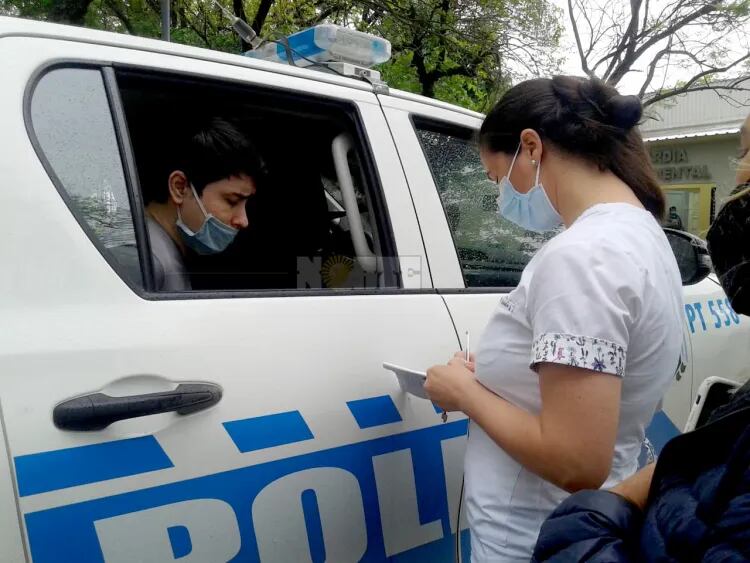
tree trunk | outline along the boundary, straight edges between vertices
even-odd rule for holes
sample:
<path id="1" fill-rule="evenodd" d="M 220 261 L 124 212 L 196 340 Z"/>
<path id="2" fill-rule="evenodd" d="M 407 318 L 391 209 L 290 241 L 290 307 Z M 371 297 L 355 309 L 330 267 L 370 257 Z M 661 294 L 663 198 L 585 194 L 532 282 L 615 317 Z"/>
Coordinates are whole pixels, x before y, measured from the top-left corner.
<path id="1" fill-rule="evenodd" d="M 53 0 L 52 4 L 48 13 L 48 20 L 55 22 L 77 25 L 83 25 L 88 8 L 93 0 Z"/>
<path id="2" fill-rule="evenodd" d="M 430 98 L 434 97 L 434 90 L 436 82 L 439 78 L 434 71 L 432 72 L 427 71 L 423 53 L 416 48 L 413 52 L 412 63 L 416 70 L 421 87 L 421 94 Z"/>
<path id="3" fill-rule="evenodd" d="M 118 4 L 117 0 L 106 0 L 105 3 L 121 22 L 127 30 L 129 34 L 134 35 L 135 31 L 128 17 L 126 12 L 121 5 Z"/>
<path id="4" fill-rule="evenodd" d="M 431 98 L 435 98 L 435 87 L 437 80 L 432 73 L 422 82 L 422 95 Z"/>
<path id="5" fill-rule="evenodd" d="M 272 6 L 275 0 L 261 0 L 258 10 L 254 19 L 251 25 L 255 32 L 260 35 L 264 24 Z"/>
<path id="6" fill-rule="evenodd" d="M 243 0 L 233 0 L 233 11 L 236 16 L 244 21 L 247 21 L 246 13 L 245 13 Z M 240 38 L 240 42 L 241 52 L 245 52 L 251 49 L 251 45 L 244 40 Z"/>

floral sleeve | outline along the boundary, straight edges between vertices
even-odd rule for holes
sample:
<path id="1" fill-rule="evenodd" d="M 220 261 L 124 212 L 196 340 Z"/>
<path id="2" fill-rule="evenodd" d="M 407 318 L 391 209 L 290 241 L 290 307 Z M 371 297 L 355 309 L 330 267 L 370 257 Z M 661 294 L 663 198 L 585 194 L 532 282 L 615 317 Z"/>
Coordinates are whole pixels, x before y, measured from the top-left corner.
<path id="1" fill-rule="evenodd" d="M 556 363 L 576 367 L 580 367 L 604 373 L 620 376 L 624 375 L 625 359 L 625 349 L 620 345 L 603 339 L 559 333 L 544 333 L 533 342 L 531 366 L 533 370 L 538 363 Z"/>
<path id="2" fill-rule="evenodd" d="M 529 283 L 526 313 L 533 332 L 530 354 L 530 367 L 535 370 L 539 363 L 552 363 L 583 368 L 622 377 L 625 372 L 627 351 L 633 319 L 638 317 L 642 301 L 643 273 L 635 263 L 617 249 L 587 241 L 551 248 L 537 263 Z"/>

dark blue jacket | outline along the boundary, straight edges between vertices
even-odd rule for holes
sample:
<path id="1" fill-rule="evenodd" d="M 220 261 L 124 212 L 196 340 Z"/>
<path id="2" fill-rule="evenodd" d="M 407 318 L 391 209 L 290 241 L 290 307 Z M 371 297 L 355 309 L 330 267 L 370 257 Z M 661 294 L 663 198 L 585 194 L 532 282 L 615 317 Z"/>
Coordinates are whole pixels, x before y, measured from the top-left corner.
<path id="1" fill-rule="evenodd" d="M 616 494 L 605 491 L 582 491 L 570 496 L 550 516 L 542 527 L 532 561 L 556 563 L 579 562 L 604 563 L 627 562 L 682 562 L 729 563 L 750 561 L 750 408 L 745 407 L 687 434 L 676 437 L 666 445 L 657 463 L 645 512 Z"/>

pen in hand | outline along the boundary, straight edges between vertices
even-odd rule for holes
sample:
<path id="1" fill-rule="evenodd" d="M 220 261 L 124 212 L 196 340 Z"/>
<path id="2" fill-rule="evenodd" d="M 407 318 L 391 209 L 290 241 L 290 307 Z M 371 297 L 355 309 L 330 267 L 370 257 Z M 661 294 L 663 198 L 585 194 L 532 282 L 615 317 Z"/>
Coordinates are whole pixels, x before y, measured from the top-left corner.
<path id="1" fill-rule="evenodd" d="M 469 364 L 470 358 L 470 335 L 468 329 L 465 334 L 466 334 L 466 338 L 465 357 L 465 362 Z"/>

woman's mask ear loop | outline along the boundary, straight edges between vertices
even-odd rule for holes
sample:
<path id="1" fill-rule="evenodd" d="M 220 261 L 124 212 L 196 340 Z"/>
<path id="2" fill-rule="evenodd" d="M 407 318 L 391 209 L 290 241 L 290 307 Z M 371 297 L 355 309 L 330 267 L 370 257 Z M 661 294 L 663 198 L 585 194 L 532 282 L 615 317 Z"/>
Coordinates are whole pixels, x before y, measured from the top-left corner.
<path id="1" fill-rule="evenodd" d="M 515 163 L 520 152 L 521 147 L 522 145 L 520 141 L 519 143 L 516 152 L 515 152 L 510 166 L 506 175 L 506 176 L 510 181 L 510 176 Z"/>

